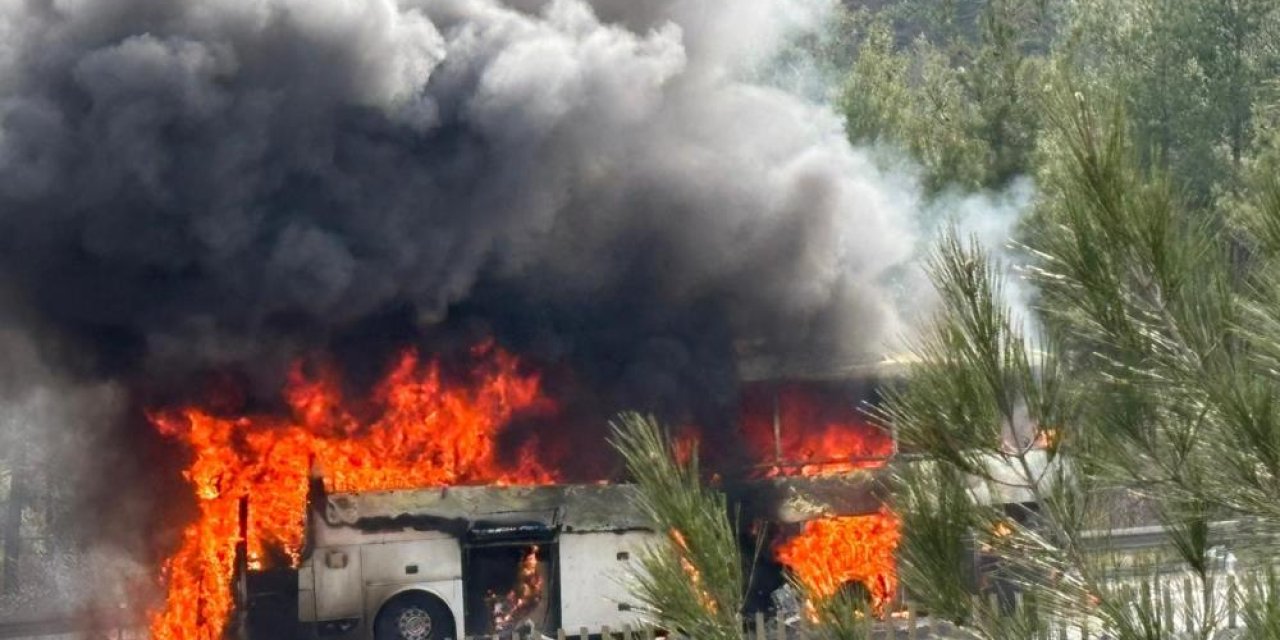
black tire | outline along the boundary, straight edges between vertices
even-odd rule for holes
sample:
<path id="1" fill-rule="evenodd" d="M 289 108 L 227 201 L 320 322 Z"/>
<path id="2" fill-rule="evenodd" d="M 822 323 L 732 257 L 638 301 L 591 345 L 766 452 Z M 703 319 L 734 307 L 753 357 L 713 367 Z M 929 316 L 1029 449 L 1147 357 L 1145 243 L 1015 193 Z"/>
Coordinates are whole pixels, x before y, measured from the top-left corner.
<path id="1" fill-rule="evenodd" d="M 423 592 L 409 592 L 394 597 L 383 606 L 374 620 L 374 640 L 455 640 L 457 636 L 454 618 L 450 610 L 440 599 Z"/>

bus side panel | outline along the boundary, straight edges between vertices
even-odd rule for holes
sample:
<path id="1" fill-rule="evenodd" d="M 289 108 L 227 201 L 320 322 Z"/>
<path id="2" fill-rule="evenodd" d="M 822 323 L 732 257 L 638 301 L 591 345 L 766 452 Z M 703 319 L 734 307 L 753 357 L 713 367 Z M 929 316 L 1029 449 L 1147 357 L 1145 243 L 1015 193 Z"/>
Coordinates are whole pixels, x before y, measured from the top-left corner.
<path id="1" fill-rule="evenodd" d="M 315 584 L 315 577 L 311 558 L 307 557 L 300 565 L 297 573 L 298 585 L 298 622 L 315 622 L 317 618 Z"/>
<path id="2" fill-rule="evenodd" d="M 559 539 L 560 566 L 561 578 L 562 628 L 577 629 L 584 626 L 594 629 L 607 625 L 613 628 L 620 628 L 625 625 L 640 626 L 642 619 L 638 612 L 639 607 L 629 592 L 632 572 L 638 567 L 639 556 L 646 546 L 655 540 L 654 533 L 646 531 L 622 532 L 562 533 Z"/>
<path id="3" fill-rule="evenodd" d="M 430 582 L 461 578 L 461 549 L 457 540 L 450 537 L 403 541 L 381 542 L 361 545 L 364 581 L 368 584 L 386 584 L 420 582 Z"/>
<path id="4" fill-rule="evenodd" d="M 320 621 L 355 618 L 362 617 L 363 601 L 363 591 L 360 546 L 341 546 L 320 548 L 316 550 L 312 557 L 312 571 L 315 577 L 315 618 Z"/>
<path id="5" fill-rule="evenodd" d="M 435 537 L 427 539 L 398 541 L 367 544 L 361 546 L 364 585 L 366 590 L 365 617 L 370 629 L 377 614 L 385 602 L 395 595 L 410 590 L 421 590 L 431 593 L 445 602 L 452 612 L 459 629 L 463 625 L 462 560 L 461 547 L 457 539 L 450 537 Z"/>

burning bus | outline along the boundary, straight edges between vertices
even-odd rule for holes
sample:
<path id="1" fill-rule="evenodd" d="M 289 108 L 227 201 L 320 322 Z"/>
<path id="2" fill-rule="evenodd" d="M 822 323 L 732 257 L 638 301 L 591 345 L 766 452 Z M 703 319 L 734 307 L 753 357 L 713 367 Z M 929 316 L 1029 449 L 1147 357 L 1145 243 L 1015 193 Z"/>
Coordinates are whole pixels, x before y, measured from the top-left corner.
<path id="1" fill-rule="evenodd" d="M 466 486 L 430 484 L 421 488 L 324 491 L 326 485 L 343 486 L 340 469 L 337 478 L 311 480 L 305 536 L 296 560 L 296 616 L 304 636 L 383 640 L 469 637 L 514 632 L 618 628 L 643 624 L 627 586 L 635 557 L 657 538 L 634 504 L 634 486 L 615 484 L 559 484 L 539 481 L 547 476 L 535 474 Z M 893 452 L 892 437 L 867 422 L 858 409 L 874 382 L 866 374 L 822 380 L 758 380 L 745 384 L 738 423 L 754 464 L 721 482 L 735 502 L 742 506 L 748 528 L 766 527 L 770 551 L 756 567 L 754 609 L 769 609 L 787 569 L 827 591 L 856 583 L 880 607 L 893 598 L 897 584 L 893 556 L 899 534 L 897 517 L 884 510 L 878 474 Z M 283 627 L 256 636 L 280 635 Z M 289 591 L 288 577 L 279 590 Z"/>
<path id="2" fill-rule="evenodd" d="M 474 350 L 472 366 L 461 374 L 443 375 L 440 365 L 408 351 L 363 402 L 348 399 L 336 374 L 298 372 L 284 393 L 289 415 L 226 414 L 195 407 L 150 416 L 159 430 L 186 443 L 193 455 L 185 474 L 194 487 L 198 516 L 184 528 L 181 544 L 165 564 L 166 601 L 150 622 L 153 639 L 216 638 L 238 625 L 257 638 L 292 638 L 301 620 L 312 637 L 367 638 L 450 638 L 512 631 L 619 627 L 640 624 L 624 583 L 633 559 L 655 534 L 633 508 L 632 487 L 595 483 L 620 478 L 617 472 L 593 479 L 570 476 L 590 452 L 608 452 L 603 442 L 566 442 L 584 431 L 534 428 L 516 439 L 507 438 L 514 423 L 564 424 L 535 371 L 490 345 Z M 898 592 L 894 557 L 901 523 L 885 506 L 883 475 L 897 452 L 893 436 L 866 420 L 861 409 L 896 372 L 879 365 L 828 377 L 785 375 L 743 382 L 736 428 L 747 465 L 708 460 L 730 500 L 741 507 L 744 544 L 764 536 L 766 545 L 754 570 L 748 613 L 775 613 L 774 595 L 790 572 L 821 593 L 855 586 L 879 609 L 890 604 Z M 253 613 L 287 611 L 289 624 L 261 626 Z M 706 435 L 693 427 L 681 435 Z"/>
<path id="3" fill-rule="evenodd" d="M 526 487 L 469 486 L 323 495 L 313 500 L 308 526 L 308 545 L 298 571 L 298 616 L 309 636 L 385 640 L 439 640 L 527 631 L 553 635 L 559 628 L 620 628 L 641 623 L 628 590 L 628 580 L 640 551 L 656 539 L 650 523 L 635 506 L 634 487 L 627 485 L 563 485 Z"/>
<path id="4" fill-rule="evenodd" d="M 324 492 L 324 481 L 312 480 L 305 542 L 297 569 L 297 616 L 307 636 L 381 640 L 459 638 L 527 631 L 553 635 L 556 629 L 615 629 L 643 624 L 627 586 L 639 551 L 657 540 L 650 524 L 636 506 L 631 485 L 580 484 L 437 486 L 405 490 Z M 781 585 L 784 566 L 827 591 L 855 582 L 880 606 L 892 598 L 897 587 L 892 554 L 898 538 L 897 518 L 883 509 L 875 473 L 892 454 L 892 438 L 862 419 L 857 403 L 866 390 L 841 380 L 748 384 L 743 397 L 740 430 L 759 463 L 725 484 L 756 525 L 773 528 L 771 560 L 761 564 L 759 583 L 770 591 Z M 769 605 L 768 590 L 757 600 L 757 607 Z"/>
<path id="5" fill-rule="evenodd" d="M 307 544 L 297 570 L 297 611 L 303 637 L 372 640 L 425 640 L 517 634 L 554 637 L 556 629 L 589 630 L 639 628 L 646 623 L 629 588 L 639 555 L 662 538 L 635 504 L 635 487 L 628 484 L 531 486 L 463 486 L 323 495 L 319 489 L 310 509 Z M 899 536 L 898 520 L 881 506 L 874 475 L 854 473 L 835 476 L 770 478 L 751 486 L 749 508 L 755 521 L 779 528 L 774 540 L 776 560 L 765 560 L 755 567 L 764 590 L 754 606 L 771 601 L 784 565 L 823 593 L 855 584 L 878 609 L 893 599 L 897 586 L 893 552 Z"/>

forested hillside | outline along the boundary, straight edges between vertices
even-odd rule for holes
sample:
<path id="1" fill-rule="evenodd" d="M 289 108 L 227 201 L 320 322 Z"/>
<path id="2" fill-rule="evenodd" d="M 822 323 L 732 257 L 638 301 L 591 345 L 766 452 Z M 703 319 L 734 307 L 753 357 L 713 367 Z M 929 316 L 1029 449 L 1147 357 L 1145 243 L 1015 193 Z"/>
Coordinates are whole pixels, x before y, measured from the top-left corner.
<path id="1" fill-rule="evenodd" d="M 1197 204 L 1208 207 L 1239 189 L 1254 168 L 1274 153 L 1276 84 L 1278 20 L 1274 3 L 1261 0 L 1229 2 L 1082 0 L 976 0 L 950 1 L 903 0 L 883 3 L 847 2 L 848 13 L 828 52 L 847 57 L 836 63 L 845 71 L 839 99 L 853 141 L 898 145 L 927 167 L 931 186 L 962 185 L 970 188 L 1000 186 L 1016 175 L 1036 172 L 1050 142 L 1043 139 L 1046 94 L 1067 84 L 1081 91 L 1108 93 L 1121 99 L 1131 119 L 1135 144 L 1147 165 L 1167 170 Z"/>

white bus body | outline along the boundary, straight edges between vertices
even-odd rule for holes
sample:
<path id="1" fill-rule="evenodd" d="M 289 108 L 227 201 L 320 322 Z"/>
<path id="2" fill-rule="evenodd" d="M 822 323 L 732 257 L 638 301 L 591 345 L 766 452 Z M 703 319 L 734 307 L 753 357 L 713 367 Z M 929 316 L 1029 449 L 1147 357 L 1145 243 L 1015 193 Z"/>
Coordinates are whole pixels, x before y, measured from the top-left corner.
<path id="1" fill-rule="evenodd" d="M 522 628 L 553 637 L 557 628 L 569 629 L 634 626 L 643 624 L 629 594 L 629 578 L 643 549 L 657 537 L 636 508 L 634 488 L 623 484 L 532 487 L 453 487 L 421 490 L 329 495 L 315 501 L 308 527 L 308 545 L 299 569 L 299 618 L 311 637 L 350 640 L 443 640 L 495 634 L 495 615 L 487 604 L 506 583 L 505 566 L 518 564 L 522 555 L 534 554 L 543 589 L 537 605 L 520 622 Z"/>

